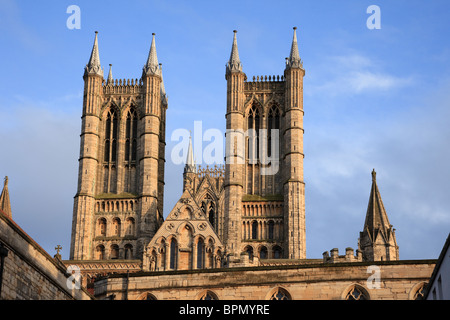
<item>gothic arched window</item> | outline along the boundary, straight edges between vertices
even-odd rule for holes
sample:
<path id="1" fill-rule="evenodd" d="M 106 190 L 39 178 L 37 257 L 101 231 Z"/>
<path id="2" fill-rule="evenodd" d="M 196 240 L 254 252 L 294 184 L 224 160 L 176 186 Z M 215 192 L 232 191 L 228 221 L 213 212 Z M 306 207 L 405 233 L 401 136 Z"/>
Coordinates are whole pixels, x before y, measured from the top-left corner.
<path id="1" fill-rule="evenodd" d="M 127 114 L 126 124 L 125 137 L 125 161 L 136 161 L 137 137 L 137 115 L 135 109 L 130 109 Z"/>
<path id="2" fill-rule="evenodd" d="M 216 294 L 213 292 L 209 290 L 206 290 L 206 291 L 200 294 L 199 296 L 199 300 L 219 300 Z"/>
<path id="3" fill-rule="evenodd" d="M 291 300 L 291 296 L 290 295 L 285 289 L 281 288 L 276 288 L 270 296 L 269 300 Z"/>
<path id="4" fill-rule="evenodd" d="M 170 269 L 176 269 L 176 265 L 178 250 L 178 245 L 176 239 L 172 239 L 170 245 Z"/>
<path id="5" fill-rule="evenodd" d="M 105 151 L 104 156 L 104 162 L 116 162 L 117 149 L 118 127 L 118 117 L 116 112 L 114 109 L 110 109 L 107 114 L 106 118 L 104 144 L 105 144 L 104 151 Z"/>
<path id="6" fill-rule="evenodd" d="M 259 140 L 260 118 L 260 113 L 258 108 L 254 104 L 249 110 L 247 116 L 247 132 L 248 136 L 247 151 L 247 158 L 254 163 L 256 162 L 259 156 Z"/>
<path id="7" fill-rule="evenodd" d="M 205 248 L 203 239 L 200 238 L 198 241 L 197 246 L 197 268 L 200 269 L 204 267 L 204 246 Z"/>
<path id="8" fill-rule="evenodd" d="M 272 129 L 275 130 L 279 130 L 280 128 L 280 114 L 279 110 L 276 106 L 272 106 L 269 111 L 267 121 L 267 137 L 268 135 L 267 144 L 267 149 L 268 147 L 267 155 L 270 157 L 272 153 L 272 143 L 274 142 L 275 146 L 276 146 L 280 145 L 278 141 L 271 141 L 273 140 L 272 133 Z"/>
<path id="9" fill-rule="evenodd" d="M 214 230 L 215 228 L 215 207 L 213 201 L 212 203 L 211 201 L 209 210 L 208 214 L 208 218 L 209 220 Z"/>
<path id="10" fill-rule="evenodd" d="M 367 292 L 361 287 L 357 285 L 353 285 L 347 292 L 345 296 L 345 300 L 369 300 L 369 298 Z"/>

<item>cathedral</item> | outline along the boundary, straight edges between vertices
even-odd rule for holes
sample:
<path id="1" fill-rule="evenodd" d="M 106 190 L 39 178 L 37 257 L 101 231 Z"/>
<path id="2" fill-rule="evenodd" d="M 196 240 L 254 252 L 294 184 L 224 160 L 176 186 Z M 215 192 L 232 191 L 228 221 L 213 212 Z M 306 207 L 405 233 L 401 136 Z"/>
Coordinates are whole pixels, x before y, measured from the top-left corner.
<path id="1" fill-rule="evenodd" d="M 415 299 L 420 297 L 435 264 L 428 260 L 400 260 L 394 228 L 390 223 L 379 192 L 375 170 L 371 172 L 372 183 L 365 220 L 358 238 L 358 249 L 346 248 L 345 255 L 340 255 L 337 248 L 324 252 L 322 259 L 308 259 L 306 255 L 304 158 L 303 147 L 303 80 L 305 73 L 294 26 L 291 48 L 282 75 L 255 76 L 248 78 L 239 57 L 236 31 L 234 31 L 230 55 L 225 68 L 226 90 L 226 147 L 224 163 L 211 167 L 196 166 L 190 139 L 182 178 L 183 191 L 173 208 L 164 208 L 166 113 L 169 104 L 164 85 L 162 67 L 158 60 L 154 33 L 140 79 L 113 79 L 111 64 L 106 78 L 100 60 L 98 33 L 96 31 L 92 51 L 84 72 L 84 86 L 77 193 L 74 198 L 70 258 L 62 263 L 80 268 L 83 284 L 99 299 L 395 299 Z"/>

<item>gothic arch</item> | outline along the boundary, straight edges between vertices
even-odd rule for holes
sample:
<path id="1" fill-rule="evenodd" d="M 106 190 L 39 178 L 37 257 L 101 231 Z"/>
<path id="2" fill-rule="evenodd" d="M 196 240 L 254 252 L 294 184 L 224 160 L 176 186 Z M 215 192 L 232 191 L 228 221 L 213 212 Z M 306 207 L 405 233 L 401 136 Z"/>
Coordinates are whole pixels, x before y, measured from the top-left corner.
<path id="1" fill-rule="evenodd" d="M 218 295 L 214 292 L 210 290 L 203 290 L 196 296 L 195 300 L 219 300 Z"/>
<path id="2" fill-rule="evenodd" d="M 145 292 L 143 293 L 139 296 L 138 297 L 136 300 L 158 300 L 156 296 L 153 294 L 149 292 Z"/>
<path id="3" fill-rule="evenodd" d="M 271 99 L 265 104 L 264 108 L 265 112 L 264 114 L 266 118 L 268 117 L 271 111 L 272 110 L 276 109 L 281 118 L 282 111 L 281 107 L 279 103 Z"/>
<path id="4" fill-rule="evenodd" d="M 195 233 L 195 229 L 193 225 L 190 221 L 186 221 L 182 223 L 178 226 L 176 232 L 179 239 L 180 234 L 185 230 L 182 229 L 186 229 L 190 231 L 192 236 L 193 237 Z"/>
<path id="5" fill-rule="evenodd" d="M 409 300 L 422 300 L 425 294 L 425 290 L 428 283 L 424 281 L 417 283 L 411 288 L 411 289 L 409 293 Z"/>
<path id="6" fill-rule="evenodd" d="M 132 98 L 131 97 L 131 101 L 127 103 L 123 106 L 122 115 L 122 119 L 126 119 L 126 117 L 129 111 L 132 110 L 136 112 L 137 118 L 138 119 L 142 118 L 141 117 L 141 113 L 140 110 L 137 105 L 136 101 Z"/>
<path id="7" fill-rule="evenodd" d="M 343 300 L 370 300 L 370 296 L 368 290 L 360 284 L 355 283 L 350 285 L 342 292 L 341 298 Z"/>
<path id="8" fill-rule="evenodd" d="M 208 176 L 204 176 L 206 177 L 201 181 L 199 186 L 198 188 L 199 192 L 195 198 L 196 198 L 197 203 L 201 204 L 204 200 L 209 198 L 209 199 L 217 204 L 219 202 L 219 198 L 216 194 L 215 186 L 215 182 L 214 181 L 210 181 Z M 205 181 L 205 179 L 208 179 L 208 182 L 209 188 L 203 187 L 203 185 Z"/>
<path id="9" fill-rule="evenodd" d="M 110 102 L 105 104 L 104 106 L 101 110 L 101 115 L 100 117 L 103 122 L 105 120 L 108 113 L 108 112 L 112 111 L 112 112 L 116 113 L 119 119 L 122 118 L 122 114 L 120 108 L 114 101 L 110 101 Z"/>
<path id="10" fill-rule="evenodd" d="M 247 117 L 249 113 L 249 110 L 254 106 L 258 109 L 261 116 L 264 115 L 264 111 L 263 104 L 259 99 L 254 96 L 252 98 L 247 101 L 244 105 L 244 117 Z"/>
<path id="11" fill-rule="evenodd" d="M 267 295 L 266 296 L 266 300 L 292 300 L 292 297 L 288 290 L 282 287 L 278 286 L 269 291 Z"/>

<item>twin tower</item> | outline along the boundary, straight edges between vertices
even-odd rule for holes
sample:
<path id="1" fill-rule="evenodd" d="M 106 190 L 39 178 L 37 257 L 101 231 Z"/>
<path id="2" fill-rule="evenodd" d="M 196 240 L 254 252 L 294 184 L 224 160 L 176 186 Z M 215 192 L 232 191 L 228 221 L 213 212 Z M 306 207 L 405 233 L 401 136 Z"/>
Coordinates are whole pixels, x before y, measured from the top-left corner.
<path id="1" fill-rule="evenodd" d="M 113 79 L 111 65 L 106 80 L 100 62 L 97 33 L 89 61 L 85 68 L 78 187 L 74 202 L 70 259 L 105 261 L 116 259 L 141 260 L 146 268 L 162 270 L 222 266 L 241 257 L 306 259 L 305 226 L 305 188 L 303 173 L 303 78 L 305 73 L 299 54 L 295 27 L 289 57 L 285 60 L 284 75 L 256 76 L 249 82 L 240 61 L 235 30 L 229 61 L 226 65 L 227 96 L 226 113 L 226 150 L 225 164 L 216 170 L 200 170 L 188 156 L 184 176 L 183 197 L 164 221 L 163 214 L 166 113 L 168 102 L 163 83 L 162 68 L 157 59 L 154 33 L 149 54 L 140 79 Z M 183 217 L 183 224 L 178 228 L 176 222 Z M 212 263 L 205 263 L 210 253 Z"/>

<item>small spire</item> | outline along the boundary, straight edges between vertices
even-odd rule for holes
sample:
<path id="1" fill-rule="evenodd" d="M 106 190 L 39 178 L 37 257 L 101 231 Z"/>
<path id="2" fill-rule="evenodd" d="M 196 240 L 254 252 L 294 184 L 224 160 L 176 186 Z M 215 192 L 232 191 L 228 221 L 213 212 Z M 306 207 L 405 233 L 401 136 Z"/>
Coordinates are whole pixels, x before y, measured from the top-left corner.
<path id="1" fill-rule="evenodd" d="M 10 201 L 8 187 L 8 178 L 7 175 L 4 179 L 4 186 L 2 192 L 0 196 L 0 210 L 1 210 L 10 218 L 12 218 L 11 206 Z"/>
<path id="2" fill-rule="evenodd" d="M 239 57 L 236 34 L 238 32 L 235 30 L 233 30 L 234 34 L 232 46 L 232 48 L 229 61 L 226 66 L 226 71 L 227 73 L 231 71 L 241 71 L 242 73 L 242 65 L 239 58 Z"/>
<path id="3" fill-rule="evenodd" d="M 292 43 L 291 48 L 290 55 L 287 61 L 287 68 L 303 68 L 302 62 L 299 55 L 299 51 L 298 47 L 296 31 L 297 27 L 293 27 L 294 31 Z"/>
<path id="4" fill-rule="evenodd" d="M 371 173 L 372 177 L 372 185 L 369 200 L 364 228 L 369 230 L 371 236 L 374 236 L 376 230 L 382 230 L 386 233 L 390 226 L 389 220 L 377 185 L 376 178 L 376 173 L 374 169 Z"/>
<path id="5" fill-rule="evenodd" d="M 98 31 L 95 31 L 95 38 L 93 47 L 89 61 L 85 68 L 85 73 L 95 74 L 99 75 L 103 77 L 103 71 L 101 67 L 99 54 L 98 43 L 98 39 L 97 34 L 98 36 Z"/>
<path id="6" fill-rule="evenodd" d="M 189 136 L 189 143 L 186 161 L 184 172 L 187 173 L 196 173 L 196 167 L 194 159 L 192 144 L 191 136 Z"/>
<path id="7" fill-rule="evenodd" d="M 143 69 L 145 75 L 159 75 L 159 67 L 156 50 L 155 39 L 155 33 L 152 33 L 152 40 L 147 62 Z"/>
<path id="8" fill-rule="evenodd" d="M 161 98 L 163 103 L 166 105 L 168 104 L 168 98 L 166 94 L 163 78 L 162 71 L 162 65 L 163 64 L 159 63 L 160 77 L 161 77 L 160 92 Z"/>
<path id="9" fill-rule="evenodd" d="M 113 81 L 112 70 L 112 64 L 109 64 L 109 72 L 107 80 L 107 83 L 111 83 Z"/>

